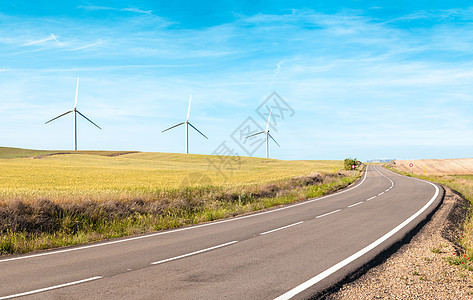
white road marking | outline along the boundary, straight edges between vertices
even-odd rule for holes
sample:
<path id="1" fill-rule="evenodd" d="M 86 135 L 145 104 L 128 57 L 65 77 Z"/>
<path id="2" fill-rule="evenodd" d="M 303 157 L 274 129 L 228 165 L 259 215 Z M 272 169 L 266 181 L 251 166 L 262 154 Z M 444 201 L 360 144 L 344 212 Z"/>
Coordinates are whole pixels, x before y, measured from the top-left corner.
<path id="1" fill-rule="evenodd" d="M 233 241 L 231 242 L 230 242 L 215 246 L 197 251 L 182 255 L 166 259 L 151 263 L 153 265 L 161 264 L 167 262 L 183 258 L 209 251 L 219 248 L 227 246 L 233 244 L 238 243 L 238 241 Z"/>
<path id="2" fill-rule="evenodd" d="M 309 288 L 327 277 L 332 274 L 341 269 L 355 260 L 364 255 L 388 239 L 399 231 L 407 225 L 421 214 L 434 202 L 436 198 L 439 194 L 439 188 L 433 183 L 415 178 L 407 177 L 419 181 L 425 182 L 435 187 L 435 193 L 428 203 L 413 215 L 396 227 L 371 244 L 364 248 L 342 261 L 338 263 L 319 274 L 308 280 L 282 295 L 274 299 L 277 300 L 284 300 L 289 299 Z"/>
<path id="3" fill-rule="evenodd" d="M 373 168 L 381 175 L 386 178 L 391 182 L 391 187 L 389 188 L 393 188 L 394 187 L 394 183 L 390 178 L 383 174 L 375 167 Z"/>
<path id="4" fill-rule="evenodd" d="M 342 210 L 340 209 L 334 211 L 321 215 L 315 217 L 317 220 L 317 218 L 321 218 L 327 216 L 338 212 Z"/>
<path id="5" fill-rule="evenodd" d="M 366 168 L 364 176 L 360 183 L 352 187 L 336 193 L 317 198 L 313 198 L 303 202 L 286 206 L 279 208 L 244 216 L 213 222 L 171 230 L 164 231 L 145 235 L 106 242 L 90 245 L 71 248 L 56 251 L 44 252 L 42 253 L 16 257 L 0 260 L 1 263 L 13 261 L 58 254 L 81 250 L 111 245 L 121 243 L 144 239 L 177 232 L 195 229 L 203 227 L 216 225 L 222 223 L 231 222 L 254 217 L 296 207 L 329 198 L 352 190 L 362 185 L 367 177 L 367 170 Z"/>
<path id="6" fill-rule="evenodd" d="M 384 194 L 384 192 L 382 192 L 377 195 L 380 196 Z"/>
<path id="7" fill-rule="evenodd" d="M 378 196 L 374 196 L 369 198 L 365 201 L 369 201 L 374 199 Z"/>
<path id="8" fill-rule="evenodd" d="M 263 235 L 271 233 L 277 231 L 288 228 L 294 226 L 298 225 L 303 223 L 305 221 L 302 221 L 292 224 L 286 226 L 271 230 L 266 232 L 260 233 L 260 235 Z"/>
<path id="9" fill-rule="evenodd" d="M 389 189 L 385 190 L 385 192 L 387 192 L 392 188 L 387 188 Z"/>
<path id="10" fill-rule="evenodd" d="M 50 287 L 44 288 L 26 292 L 16 294 L 7 296 L 0 297 L 0 300 L 9 299 L 25 296 L 43 292 L 61 288 L 65 287 L 79 284 L 99 279 L 104 278 L 101 276 L 96 276 L 94 277 L 93 277 L 81 280 L 63 284 L 58 285 Z"/>
<path id="11" fill-rule="evenodd" d="M 359 205 L 363 203 L 361 200 L 360 202 L 353 204 L 347 207 L 349 208 Z"/>

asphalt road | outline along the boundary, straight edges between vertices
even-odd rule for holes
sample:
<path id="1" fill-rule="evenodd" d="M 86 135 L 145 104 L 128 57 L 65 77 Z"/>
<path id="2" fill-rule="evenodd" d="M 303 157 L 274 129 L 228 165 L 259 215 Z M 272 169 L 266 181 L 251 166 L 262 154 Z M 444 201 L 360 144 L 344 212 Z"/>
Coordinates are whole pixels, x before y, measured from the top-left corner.
<path id="1" fill-rule="evenodd" d="M 31 299 L 267 299 L 306 298 L 342 279 L 345 275 L 361 266 L 390 245 L 401 238 L 440 203 L 443 194 L 439 187 L 431 183 L 401 176 L 377 166 L 368 166 L 364 177 L 356 185 L 335 194 L 255 214 L 169 231 L 71 248 L 0 259 L 0 300 L 21 297 Z"/>

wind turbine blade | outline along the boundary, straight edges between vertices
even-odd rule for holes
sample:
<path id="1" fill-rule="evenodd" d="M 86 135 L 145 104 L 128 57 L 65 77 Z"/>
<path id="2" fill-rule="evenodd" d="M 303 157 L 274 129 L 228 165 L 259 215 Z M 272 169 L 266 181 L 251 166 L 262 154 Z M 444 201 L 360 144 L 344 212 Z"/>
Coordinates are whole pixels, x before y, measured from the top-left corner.
<path id="1" fill-rule="evenodd" d="M 163 134 L 164 132 L 174 128 L 181 125 L 186 123 L 187 122 L 184 122 L 180 123 L 171 127 L 168 128 L 162 131 Z"/>
<path id="2" fill-rule="evenodd" d="M 189 125 L 198 132 L 202 135 L 207 139 L 209 139 L 201 132 L 189 122 L 188 123 Z"/>
<path id="3" fill-rule="evenodd" d="M 75 103 L 74 108 L 78 107 L 77 106 L 78 93 L 79 77 L 77 79 L 76 91 L 75 98 Z"/>
<path id="4" fill-rule="evenodd" d="M 97 128 L 102 129 L 101 127 L 100 127 L 84 115 L 79 111 L 77 110 L 76 109 L 77 113 L 78 113 L 84 118 L 97 127 Z"/>
<path id="5" fill-rule="evenodd" d="M 263 132 L 259 132 L 245 137 L 247 138 L 258 135 L 264 133 L 265 133 L 265 131 L 261 131 Z"/>
<path id="6" fill-rule="evenodd" d="M 44 123 L 46 124 L 55 120 L 69 113 L 74 112 L 71 110 L 58 116 Z"/>
<path id="7" fill-rule="evenodd" d="M 269 137 L 280 147 L 281 147 L 277 142 L 271 135 L 271 134 L 268 133 Z"/>
<path id="8" fill-rule="evenodd" d="M 190 96 L 189 103 L 187 116 L 186 121 L 188 121 L 190 113 L 191 102 L 192 96 L 191 94 Z"/>
<path id="9" fill-rule="evenodd" d="M 272 114 L 272 110 L 271 108 L 270 113 L 268 119 L 266 130 L 267 131 L 268 131 L 270 122 L 271 112 Z"/>

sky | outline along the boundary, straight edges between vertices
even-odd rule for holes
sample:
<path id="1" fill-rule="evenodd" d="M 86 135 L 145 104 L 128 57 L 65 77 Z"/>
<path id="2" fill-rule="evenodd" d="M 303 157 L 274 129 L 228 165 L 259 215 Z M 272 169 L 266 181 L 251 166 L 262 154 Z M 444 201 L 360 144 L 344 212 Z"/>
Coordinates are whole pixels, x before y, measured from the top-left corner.
<path id="1" fill-rule="evenodd" d="M 190 94 L 192 99 L 189 121 L 209 138 L 208 140 L 190 128 L 189 141 L 191 153 L 265 157 L 264 134 L 246 140 L 246 135 L 266 130 L 268 114 L 273 111 L 268 129 L 281 148 L 270 140 L 270 157 L 278 159 L 340 159 L 355 157 L 363 161 L 379 158 L 411 159 L 434 158 L 473 158 L 473 5 L 463 1 L 444 0 L 396 1 L 377 0 L 363 1 L 159 1 L 86 1 L 2 0 L 0 5 L 0 146 L 40 149 L 68 150 L 73 148 L 73 119 L 71 113 L 46 125 L 45 122 L 73 108 L 77 77 L 80 77 L 77 109 L 103 129 L 98 129 L 80 117 L 78 123 L 78 148 L 84 150 L 131 150 L 157 152 L 184 152 L 185 130 L 183 125 L 161 134 L 164 129 L 186 120 Z"/>

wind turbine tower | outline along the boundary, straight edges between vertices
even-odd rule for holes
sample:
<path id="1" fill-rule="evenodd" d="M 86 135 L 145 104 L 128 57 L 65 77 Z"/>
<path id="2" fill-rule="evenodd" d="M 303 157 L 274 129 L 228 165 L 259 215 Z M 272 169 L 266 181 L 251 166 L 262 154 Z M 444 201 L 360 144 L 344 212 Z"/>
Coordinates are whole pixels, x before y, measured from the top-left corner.
<path id="1" fill-rule="evenodd" d="M 269 128 L 270 120 L 272 112 L 272 110 L 271 108 L 267 123 L 266 130 L 248 136 L 245 138 L 249 138 L 264 133 L 266 137 L 266 158 L 269 158 L 269 138 L 271 138 L 280 148 L 280 146 L 270 133 Z"/>
<path id="2" fill-rule="evenodd" d="M 77 151 L 77 140 L 78 142 L 77 135 L 77 113 L 95 126 L 100 129 L 103 129 L 100 127 L 88 118 L 77 109 L 78 91 L 79 82 L 79 78 L 78 76 L 77 81 L 75 97 L 75 104 L 73 110 L 68 111 L 46 122 L 45 124 L 49 123 L 55 120 L 72 112 L 73 114 L 73 139 L 74 151 Z"/>
<path id="3" fill-rule="evenodd" d="M 209 139 L 207 137 L 194 126 L 189 122 L 189 118 L 190 112 L 191 103 L 192 95 L 190 95 L 188 110 L 186 121 L 175 125 L 168 128 L 162 131 L 162 133 L 169 130 L 179 126 L 181 125 L 185 125 L 185 149 L 186 153 L 189 153 L 189 126 L 190 126 L 199 133 L 207 139 Z"/>

